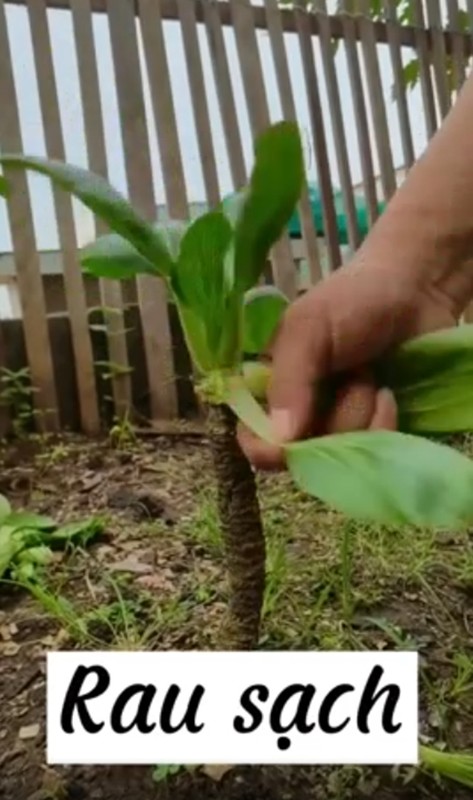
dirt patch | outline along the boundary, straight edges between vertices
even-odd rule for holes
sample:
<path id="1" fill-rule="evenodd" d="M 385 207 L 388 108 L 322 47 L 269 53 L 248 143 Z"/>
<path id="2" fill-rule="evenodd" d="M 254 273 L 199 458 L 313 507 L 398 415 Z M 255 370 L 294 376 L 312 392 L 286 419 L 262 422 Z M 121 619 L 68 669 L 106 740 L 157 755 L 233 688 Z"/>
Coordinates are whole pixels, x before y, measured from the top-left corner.
<path id="1" fill-rule="evenodd" d="M 461 799 L 473 796 L 453 785 L 438 785 L 422 773 L 350 768 L 237 768 L 217 781 L 198 770 L 184 770 L 168 777 L 150 768 L 48 768 L 45 764 L 44 718 L 45 652 L 61 648 L 208 649 L 214 647 L 226 600 L 223 559 L 216 516 L 208 450 L 204 439 L 160 436 L 129 444 L 125 450 L 113 450 L 106 441 L 86 441 L 76 437 L 29 441 L 1 452 L 0 488 L 17 508 L 24 507 L 66 522 L 94 514 L 105 518 L 105 536 L 86 552 L 60 553 L 41 584 L 42 595 L 34 598 L 14 586 L 0 586 L 0 797 L 4 800 L 208 800 L 360 800 L 369 796 L 378 800 Z M 269 573 L 261 647 L 271 649 L 413 648 L 420 651 L 422 664 L 422 735 L 427 743 L 473 750 L 473 543 L 469 533 L 398 532 L 348 524 L 327 508 L 293 490 L 286 476 L 269 476 L 260 480 L 268 547 Z M 349 572 L 341 566 L 349 545 Z"/>

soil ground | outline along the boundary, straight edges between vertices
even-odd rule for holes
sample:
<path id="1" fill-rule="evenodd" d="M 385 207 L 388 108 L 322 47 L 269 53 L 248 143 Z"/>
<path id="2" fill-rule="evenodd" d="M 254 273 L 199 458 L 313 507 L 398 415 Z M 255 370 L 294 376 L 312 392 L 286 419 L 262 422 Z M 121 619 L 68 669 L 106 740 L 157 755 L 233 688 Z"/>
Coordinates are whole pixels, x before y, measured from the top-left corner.
<path id="1" fill-rule="evenodd" d="M 106 519 L 106 534 L 88 549 L 59 555 L 43 576 L 41 601 L 15 586 L 0 585 L 0 797 L 4 800 L 260 800 L 363 800 L 416 800 L 422 798 L 462 800 L 473 795 L 452 784 L 441 784 L 420 771 L 347 768 L 233 768 L 220 779 L 213 769 L 183 770 L 174 775 L 150 768 L 49 768 L 45 765 L 44 728 L 45 651 L 52 649 L 193 649 L 214 648 L 226 600 L 225 573 L 215 507 L 208 448 L 204 439 L 183 435 L 179 437 L 151 437 L 122 443 L 118 449 L 107 440 L 90 442 L 76 437 L 31 440 L 3 448 L 0 457 L 0 489 L 16 507 L 47 514 L 61 522 L 98 514 Z M 473 538 L 469 532 L 390 530 L 351 524 L 319 503 L 296 492 L 285 475 L 259 478 L 269 552 L 269 572 L 261 647 L 268 649 L 416 649 L 421 653 L 422 689 L 421 725 L 423 743 L 473 751 Z"/>

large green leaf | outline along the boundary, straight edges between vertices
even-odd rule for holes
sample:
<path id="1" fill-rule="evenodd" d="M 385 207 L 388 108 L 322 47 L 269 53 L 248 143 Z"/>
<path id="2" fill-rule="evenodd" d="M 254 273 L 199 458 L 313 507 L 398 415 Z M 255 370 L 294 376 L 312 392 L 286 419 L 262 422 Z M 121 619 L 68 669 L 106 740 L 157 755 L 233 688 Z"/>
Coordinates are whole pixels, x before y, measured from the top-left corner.
<path id="1" fill-rule="evenodd" d="M 243 314 L 243 352 L 248 354 L 255 355 L 261 354 L 266 350 L 272 339 L 289 302 L 285 295 L 274 286 L 261 286 L 248 291 L 245 296 Z"/>
<path id="2" fill-rule="evenodd" d="M 81 200 L 85 206 L 107 223 L 111 230 L 127 239 L 143 257 L 153 263 L 157 272 L 164 275 L 169 274 L 172 264 L 171 256 L 159 233 L 138 214 L 124 197 L 109 185 L 105 179 L 79 167 L 69 165 L 59 161 L 30 156 L 12 155 L 1 155 L 0 164 L 12 169 L 26 169 L 48 177 L 58 186 Z"/>
<path id="3" fill-rule="evenodd" d="M 86 246 L 81 252 L 80 259 L 84 272 L 95 277 L 116 280 L 124 280 L 132 278 L 139 274 L 158 274 L 152 263 L 139 254 L 135 247 L 127 240 L 117 234 L 112 234 L 102 236 L 92 243 Z"/>
<path id="4" fill-rule="evenodd" d="M 233 235 L 232 229 L 228 219 L 219 211 L 202 215 L 188 228 L 181 242 L 179 257 L 172 273 L 172 283 L 174 290 L 180 301 L 202 319 L 206 330 L 208 347 L 211 353 L 217 351 L 225 322 L 225 312 L 227 305 L 227 298 L 225 290 L 225 260 Z"/>
<path id="5" fill-rule="evenodd" d="M 242 291 L 252 288 L 257 282 L 263 270 L 271 248 L 281 236 L 293 213 L 301 193 L 304 179 L 304 166 L 303 153 L 297 124 L 290 122 L 281 122 L 272 126 L 257 139 L 255 150 L 255 161 L 245 201 L 237 216 L 234 260 L 236 286 Z"/>
<path id="6" fill-rule="evenodd" d="M 424 433 L 453 433 L 473 430 L 473 325 L 463 325 L 458 327 L 425 335 L 403 344 L 398 350 L 382 360 L 376 367 L 378 381 L 393 390 L 399 407 L 399 425 L 402 430 Z"/>
<path id="7" fill-rule="evenodd" d="M 452 448 L 419 437 L 388 431 L 357 432 L 327 436 L 285 446 L 287 465 L 298 487 L 351 517 L 383 524 L 409 524 L 441 527 L 462 525 L 473 522 L 473 462 Z"/>

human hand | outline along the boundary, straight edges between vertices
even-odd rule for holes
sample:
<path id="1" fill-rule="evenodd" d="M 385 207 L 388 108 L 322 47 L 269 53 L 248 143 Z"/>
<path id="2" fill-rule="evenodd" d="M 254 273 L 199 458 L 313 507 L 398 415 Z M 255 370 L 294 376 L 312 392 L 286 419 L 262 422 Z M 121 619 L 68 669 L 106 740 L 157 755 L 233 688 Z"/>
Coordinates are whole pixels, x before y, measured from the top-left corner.
<path id="1" fill-rule="evenodd" d="M 469 300 L 467 290 L 471 292 L 471 272 L 459 270 L 430 284 L 410 283 L 392 271 L 375 268 L 355 262 L 333 274 L 293 303 L 285 314 L 270 350 L 272 373 L 268 396 L 269 411 L 276 436 L 282 443 L 329 433 L 368 429 L 397 429 L 397 411 L 394 397 L 388 389 L 376 386 L 370 371 L 370 364 L 391 348 L 414 336 L 455 325 Z M 262 469 L 278 469 L 284 466 L 283 451 L 260 440 L 246 428 L 240 425 L 238 437 L 242 448 L 255 467 Z M 330 385 L 332 402 L 329 408 L 323 408 L 322 384 L 325 380 Z"/>

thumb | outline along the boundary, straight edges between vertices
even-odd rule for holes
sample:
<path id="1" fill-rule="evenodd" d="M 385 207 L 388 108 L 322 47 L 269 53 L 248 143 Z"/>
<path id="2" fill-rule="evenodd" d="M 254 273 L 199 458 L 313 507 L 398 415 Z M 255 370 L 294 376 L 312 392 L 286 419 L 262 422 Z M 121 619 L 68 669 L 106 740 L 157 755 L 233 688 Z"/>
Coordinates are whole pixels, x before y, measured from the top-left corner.
<path id="1" fill-rule="evenodd" d="M 313 312 L 310 316 L 304 313 L 304 305 L 296 304 L 286 312 L 272 348 L 272 368 L 268 396 L 269 411 L 273 426 L 275 437 L 282 443 L 305 438 L 315 432 L 315 425 L 320 381 L 326 372 L 328 364 L 329 342 L 322 325 L 314 319 Z"/>

